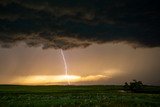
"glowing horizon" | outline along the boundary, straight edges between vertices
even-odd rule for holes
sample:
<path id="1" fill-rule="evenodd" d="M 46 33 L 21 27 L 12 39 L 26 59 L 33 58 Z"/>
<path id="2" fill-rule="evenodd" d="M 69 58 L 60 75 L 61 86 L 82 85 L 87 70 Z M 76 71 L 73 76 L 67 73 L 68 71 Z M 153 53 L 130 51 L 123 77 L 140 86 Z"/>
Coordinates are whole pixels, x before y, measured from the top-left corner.
<path id="1" fill-rule="evenodd" d="M 58 85 L 60 83 L 64 84 L 65 86 L 65 84 L 68 80 L 69 78 L 70 82 L 76 83 L 77 82 L 93 81 L 96 81 L 100 79 L 107 77 L 103 75 L 93 75 L 84 77 L 76 75 L 36 75 L 34 76 L 26 76 L 24 77 L 20 76 L 22 77 L 17 77 L 17 78 L 9 82 L 12 84 L 27 85 Z M 71 84 L 66 84 L 69 85 Z"/>

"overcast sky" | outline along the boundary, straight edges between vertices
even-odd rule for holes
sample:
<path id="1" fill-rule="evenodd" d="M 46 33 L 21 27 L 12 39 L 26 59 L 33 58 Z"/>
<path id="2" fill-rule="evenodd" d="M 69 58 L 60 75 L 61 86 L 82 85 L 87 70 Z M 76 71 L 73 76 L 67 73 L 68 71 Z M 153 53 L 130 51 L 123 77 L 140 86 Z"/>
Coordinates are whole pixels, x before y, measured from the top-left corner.
<path id="1" fill-rule="evenodd" d="M 159 8 L 159 4 L 157 0 L 100 0 L 25 0 L 0 0 L 0 76 L 0 84 L 62 84 L 66 82 L 64 79 L 63 75 L 65 75 L 63 59 L 60 53 L 60 49 L 63 49 L 67 63 L 69 77 L 72 84 L 122 84 L 126 81 L 130 81 L 134 79 L 140 80 L 147 84 L 160 85 L 160 79 L 158 78 L 160 75 L 160 47 L 160 28 L 159 26 L 160 20 L 158 8 Z"/>

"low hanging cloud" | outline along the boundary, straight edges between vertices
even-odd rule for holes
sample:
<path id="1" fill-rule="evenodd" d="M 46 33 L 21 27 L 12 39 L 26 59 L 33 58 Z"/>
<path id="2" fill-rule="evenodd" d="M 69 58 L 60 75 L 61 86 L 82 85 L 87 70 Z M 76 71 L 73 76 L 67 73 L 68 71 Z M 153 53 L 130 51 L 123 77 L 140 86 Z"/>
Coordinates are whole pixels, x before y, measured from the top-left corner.
<path id="1" fill-rule="evenodd" d="M 94 43 L 120 42 L 125 42 L 137 47 L 160 47 L 160 29 L 159 25 L 160 21 L 159 12 L 158 10 L 159 4 L 157 0 L 147 0 L 143 1 L 139 0 L 81 0 L 33 0 L 0 0 L 0 43 L 2 47 L 13 47 L 19 42 L 23 41 L 29 46 L 38 46 L 42 45 L 44 49 L 51 48 L 59 49 L 60 48 L 64 49 L 68 49 L 76 47 L 86 47 Z"/>

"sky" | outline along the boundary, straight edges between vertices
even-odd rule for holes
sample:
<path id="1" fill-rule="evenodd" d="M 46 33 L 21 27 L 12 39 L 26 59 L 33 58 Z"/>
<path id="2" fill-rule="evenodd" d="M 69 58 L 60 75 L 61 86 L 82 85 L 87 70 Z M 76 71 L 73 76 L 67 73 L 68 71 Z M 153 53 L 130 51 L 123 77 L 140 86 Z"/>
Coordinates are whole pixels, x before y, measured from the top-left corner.
<path id="1" fill-rule="evenodd" d="M 147 84 L 159 85 L 160 81 L 159 77 L 160 73 L 159 71 L 160 69 L 159 65 L 160 61 L 159 59 L 160 55 L 160 48 L 141 48 L 135 49 L 127 44 L 121 43 L 115 44 L 109 43 L 100 45 L 94 44 L 84 49 L 80 48 L 72 49 L 64 51 L 64 54 L 67 62 L 68 68 L 68 75 L 78 76 L 70 80 L 72 85 L 103 84 L 122 84 L 127 81 L 134 79 L 140 80 Z M 56 80 L 56 76 L 60 76 L 65 75 L 63 60 L 59 50 L 51 49 L 44 50 L 40 47 L 27 47 L 23 42 L 17 46 L 10 49 L 1 48 L 0 51 L 0 80 L 1 84 L 42 84 L 46 85 L 53 84 L 67 84 L 66 79 L 63 79 L 64 77 L 57 79 Z"/>
<path id="2" fill-rule="evenodd" d="M 74 85 L 119 84 L 124 84 L 124 82 L 134 79 L 140 80 L 146 84 L 155 85 L 160 85 L 160 65 L 159 67 L 160 59 L 160 31 L 159 27 L 160 19 L 158 13 L 158 0 L 147 0 L 143 1 L 137 0 L 80 0 L 25 0 L 27 1 L 19 0 L 1 0 L 0 3 L 0 75 L 0 84 L 13 84 L 36 85 L 53 85 L 70 84 Z M 61 54 L 61 48 L 63 51 L 67 66 L 68 75 L 66 77 L 66 73 L 62 55 Z"/>

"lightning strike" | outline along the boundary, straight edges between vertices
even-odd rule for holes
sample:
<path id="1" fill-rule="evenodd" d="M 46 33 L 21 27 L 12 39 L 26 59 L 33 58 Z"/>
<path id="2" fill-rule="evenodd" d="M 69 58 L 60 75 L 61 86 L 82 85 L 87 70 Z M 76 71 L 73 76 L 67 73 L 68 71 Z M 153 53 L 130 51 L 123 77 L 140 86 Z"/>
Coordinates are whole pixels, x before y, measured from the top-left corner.
<path id="1" fill-rule="evenodd" d="M 61 53 L 63 59 L 65 72 L 65 76 L 67 80 L 68 85 L 70 85 L 70 81 L 68 75 L 68 69 L 65 57 L 62 49 L 61 50 L 60 49 Z"/>

